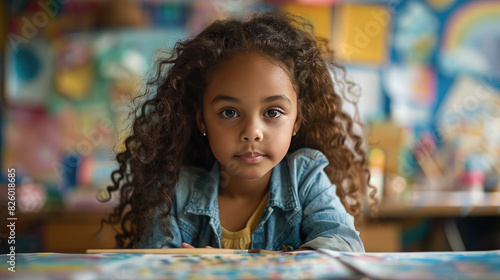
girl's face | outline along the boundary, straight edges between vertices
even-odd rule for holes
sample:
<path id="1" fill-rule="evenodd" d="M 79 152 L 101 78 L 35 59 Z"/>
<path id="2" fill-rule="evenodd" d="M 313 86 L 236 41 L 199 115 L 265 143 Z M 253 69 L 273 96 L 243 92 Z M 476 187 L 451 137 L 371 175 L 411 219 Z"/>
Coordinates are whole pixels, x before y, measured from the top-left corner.
<path id="1" fill-rule="evenodd" d="M 297 96 L 289 76 L 280 66 L 273 64 L 271 60 L 257 53 L 237 55 L 228 61 L 218 66 L 213 75 L 203 99 L 203 118 L 198 111 L 198 124 L 201 131 L 206 132 L 211 149 L 215 157 L 220 162 L 221 174 L 225 171 L 231 177 L 236 176 L 240 179 L 251 180 L 258 179 L 270 174 L 271 169 L 283 159 L 288 150 L 293 133 L 297 131 L 300 125 L 297 107 Z"/>

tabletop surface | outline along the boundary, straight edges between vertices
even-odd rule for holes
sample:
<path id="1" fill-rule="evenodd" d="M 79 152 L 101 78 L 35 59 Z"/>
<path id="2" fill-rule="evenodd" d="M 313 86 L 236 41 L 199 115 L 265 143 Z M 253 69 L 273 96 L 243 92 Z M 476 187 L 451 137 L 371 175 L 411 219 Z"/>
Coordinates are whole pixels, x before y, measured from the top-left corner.
<path id="1" fill-rule="evenodd" d="M 189 255 L 183 254 L 168 255 L 154 254 L 128 254 L 124 253 L 86 254 L 28 253 L 14 255 L 14 263 L 10 262 L 13 258 L 5 254 L 0 257 L 1 266 L 0 279 L 333 279 L 337 278 L 348 279 L 361 279 L 367 276 L 371 279 L 498 279 L 500 272 L 500 251 L 458 252 L 387 253 L 345 253 L 326 250 L 270 254 Z"/>
<path id="2" fill-rule="evenodd" d="M 411 191 L 401 201 L 389 200 L 382 201 L 379 207 L 379 216 L 386 218 L 409 217 L 452 217 L 475 216 L 496 216 L 500 215 L 500 192 L 487 192 L 431 191 Z"/>

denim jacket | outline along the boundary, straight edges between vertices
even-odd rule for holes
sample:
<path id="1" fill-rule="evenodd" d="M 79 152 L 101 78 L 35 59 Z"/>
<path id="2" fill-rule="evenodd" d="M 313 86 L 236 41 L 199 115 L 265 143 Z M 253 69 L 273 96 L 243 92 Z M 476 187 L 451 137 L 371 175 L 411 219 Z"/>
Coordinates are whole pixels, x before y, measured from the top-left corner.
<path id="1" fill-rule="evenodd" d="M 321 152 L 307 148 L 302 148 L 286 156 L 272 171 L 269 198 L 256 228 L 252 235 L 251 249 L 282 250 L 284 245 L 287 249 L 309 248 L 316 249 L 323 248 L 340 251 L 364 252 L 364 247 L 357 231 L 355 230 L 353 217 L 347 213 L 336 193 L 336 186 L 332 184 L 323 169 L 328 165 L 328 160 Z M 170 230 L 174 239 L 164 247 L 169 248 L 179 248 L 183 241 L 196 247 L 211 246 L 215 248 L 221 248 L 221 234 L 217 194 L 219 186 L 219 164 L 216 162 L 210 171 L 197 168 L 183 168 L 173 198 Z M 146 234 L 139 243 L 140 248 L 160 248 L 167 238 L 159 226 L 158 220 L 155 216 L 153 226 L 146 230 Z"/>

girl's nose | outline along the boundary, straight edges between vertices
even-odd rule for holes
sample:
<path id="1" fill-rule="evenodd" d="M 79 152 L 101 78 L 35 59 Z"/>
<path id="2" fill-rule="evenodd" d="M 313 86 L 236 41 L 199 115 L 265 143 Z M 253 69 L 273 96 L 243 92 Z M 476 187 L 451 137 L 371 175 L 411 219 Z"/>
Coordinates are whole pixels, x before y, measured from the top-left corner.
<path id="1" fill-rule="evenodd" d="M 243 142 L 252 141 L 262 141 L 263 139 L 263 133 L 258 120 L 249 120 L 243 130 L 240 138 Z"/>

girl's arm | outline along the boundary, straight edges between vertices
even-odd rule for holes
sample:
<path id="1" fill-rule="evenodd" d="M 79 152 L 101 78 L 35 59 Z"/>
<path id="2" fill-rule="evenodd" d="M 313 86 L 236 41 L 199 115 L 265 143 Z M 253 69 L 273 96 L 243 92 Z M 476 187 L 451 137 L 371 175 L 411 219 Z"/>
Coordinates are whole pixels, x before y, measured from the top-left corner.
<path id="1" fill-rule="evenodd" d="M 138 247 L 141 248 L 181 248 L 182 239 L 175 215 L 171 215 L 171 223 L 169 229 L 173 236 L 173 240 L 172 240 L 164 246 L 161 246 L 169 239 L 162 230 L 160 226 L 159 217 L 159 211 L 155 211 L 155 216 L 153 219 L 153 223 L 146 232 L 145 236 L 140 240 Z"/>
<path id="2" fill-rule="evenodd" d="M 343 251 L 364 252 L 364 247 L 357 231 L 355 230 L 354 219 L 345 209 L 336 193 L 336 186 L 332 184 L 323 169 L 328 163 L 327 158 L 323 156 L 304 164 L 307 166 L 304 172 L 299 189 L 299 196 L 301 200 L 303 215 L 301 226 L 301 232 L 304 237 L 305 242 L 300 248 L 306 248 L 317 249 L 321 248 L 339 251 Z"/>

